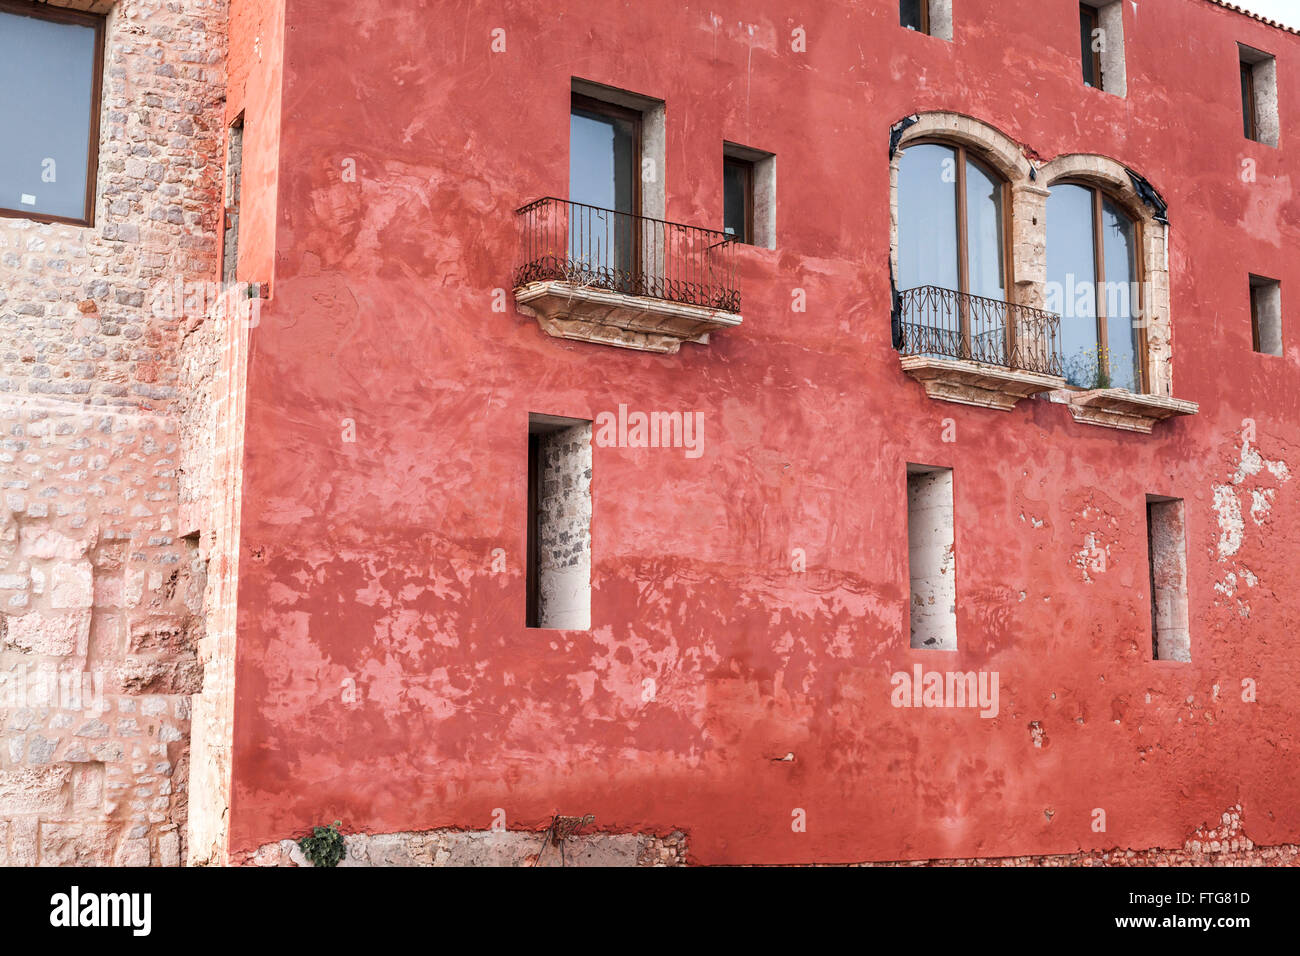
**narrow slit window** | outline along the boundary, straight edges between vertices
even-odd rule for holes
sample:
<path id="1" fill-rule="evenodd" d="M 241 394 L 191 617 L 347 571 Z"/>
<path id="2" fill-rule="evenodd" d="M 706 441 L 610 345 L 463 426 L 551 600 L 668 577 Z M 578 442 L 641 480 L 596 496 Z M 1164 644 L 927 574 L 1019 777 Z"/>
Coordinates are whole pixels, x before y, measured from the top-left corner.
<path id="1" fill-rule="evenodd" d="M 1152 659 L 1185 662 L 1191 661 L 1187 584 L 1185 515 L 1183 499 L 1149 495 L 1146 502 L 1151 605 Z"/>
<path id="2" fill-rule="evenodd" d="M 244 124 L 242 112 L 228 130 L 228 140 L 226 178 L 226 201 L 223 239 L 222 278 L 226 285 L 236 282 L 237 275 L 241 187 L 242 183 L 242 155 Z"/>
<path id="3" fill-rule="evenodd" d="M 1253 275 L 1250 278 L 1250 303 L 1252 330 L 1252 345 L 1255 352 L 1276 356 L 1283 355 L 1280 281 Z"/>
<path id="4" fill-rule="evenodd" d="M 1085 85 L 1099 89 L 1103 88 L 1102 56 L 1100 50 L 1102 36 L 1097 9 L 1087 4 L 1080 4 L 1080 25 L 1083 77 Z"/>
<path id="5" fill-rule="evenodd" d="M 910 647 L 917 649 L 957 650 L 956 603 L 956 569 L 953 490 L 953 473 L 951 469 L 909 464 L 907 471 L 907 503 Z"/>
<path id="6" fill-rule="evenodd" d="M 590 421 L 535 414 L 529 416 L 527 525 L 526 622 L 527 627 L 584 630 L 590 627 L 591 577 L 592 458 Z"/>

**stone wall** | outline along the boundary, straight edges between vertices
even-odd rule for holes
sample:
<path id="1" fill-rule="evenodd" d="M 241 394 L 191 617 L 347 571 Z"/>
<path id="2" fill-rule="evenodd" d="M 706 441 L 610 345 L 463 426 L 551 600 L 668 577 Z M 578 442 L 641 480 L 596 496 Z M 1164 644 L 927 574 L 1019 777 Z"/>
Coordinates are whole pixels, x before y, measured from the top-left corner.
<path id="1" fill-rule="evenodd" d="M 218 269 L 226 0 L 121 0 L 108 10 L 95 225 L 82 227 L 0 218 L 0 534 L 0 864 L 180 864 L 186 823 L 190 698 L 202 684 L 195 646 L 202 631 L 206 570 L 199 544 L 182 524 L 180 500 L 187 456 L 182 448 L 184 307 L 161 293 L 187 282 L 214 280 Z M 98 11 L 104 4 L 70 2 L 61 5 Z"/>
<path id="2" fill-rule="evenodd" d="M 545 434 L 540 439 L 540 486 L 538 498 L 538 583 L 539 623 L 541 627 L 586 629 L 590 626 L 591 576 L 591 480 L 592 476 L 591 423 L 583 423 Z"/>

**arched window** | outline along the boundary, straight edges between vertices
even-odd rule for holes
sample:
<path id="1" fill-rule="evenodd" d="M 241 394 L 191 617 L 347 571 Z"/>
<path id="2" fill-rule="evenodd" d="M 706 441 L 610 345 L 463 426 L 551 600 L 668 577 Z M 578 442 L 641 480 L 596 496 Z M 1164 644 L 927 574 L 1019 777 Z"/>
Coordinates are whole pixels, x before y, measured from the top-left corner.
<path id="1" fill-rule="evenodd" d="M 1047 203 L 1047 250 L 1048 308 L 1061 313 L 1062 352 L 1065 376 L 1072 385 L 1088 389 L 1120 388 L 1135 392 L 1145 392 L 1145 342 L 1139 317 L 1143 316 L 1139 250 L 1141 246 L 1140 225 L 1106 194 L 1092 185 L 1076 182 L 1053 184 Z"/>
<path id="2" fill-rule="evenodd" d="M 1010 280 L 1006 250 L 1005 212 L 1009 207 L 1007 183 L 962 147 L 929 141 L 907 146 L 900 160 L 898 184 L 898 285 L 901 290 L 929 285 L 1005 302 Z"/>

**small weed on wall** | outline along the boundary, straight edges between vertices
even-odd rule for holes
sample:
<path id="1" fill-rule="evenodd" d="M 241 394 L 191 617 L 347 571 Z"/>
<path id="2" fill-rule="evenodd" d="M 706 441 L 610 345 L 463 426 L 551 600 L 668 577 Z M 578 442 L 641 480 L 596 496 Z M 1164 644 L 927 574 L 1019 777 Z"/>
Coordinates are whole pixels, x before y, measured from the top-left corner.
<path id="1" fill-rule="evenodd" d="M 299 840 L 298 844 L 304 855 L 313 867 L 336 867 L 345 853 L 344 838 L 339 829 L 342 821 L 336 821 L 327 827 L 317 826 L 313 828 L 312 834 Z"/>

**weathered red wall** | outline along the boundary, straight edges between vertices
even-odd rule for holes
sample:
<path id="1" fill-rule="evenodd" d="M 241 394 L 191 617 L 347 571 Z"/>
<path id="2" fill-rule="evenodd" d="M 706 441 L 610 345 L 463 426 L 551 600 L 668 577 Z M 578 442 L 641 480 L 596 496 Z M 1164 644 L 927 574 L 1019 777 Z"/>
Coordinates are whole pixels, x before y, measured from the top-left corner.
<path id="1" fill-rule="evenodd" d="M 371 832 L 488 825 L 499 806 L 512 826 L 539 826 L 553 812 L 595 814 L 598 829 L 686 830 L 698 862 L 821 861 L 1056 853 L 1095 848 L 1173 846 L 1238 802 L 1256 844 L 1294 841 L 1300 828 L 1297 484 L 1260 471 L 1238 486 L 1246 515 L 1241 549 L 1221 562 L 1213 485 L 1230 483 L 1242 453 L 1242 419 L 1255 420 L 1260 455 L 1297 467 L 1300 348 L 1279 359 L 1251 353 L 1246 273 L 1271 275 L 1300 290 L 1296 201 L 1300 39 L 1202 1 L 1152 0 L 1126 7 L 1127 99 L 1081 86 L 1075 5 L 1024 0 L 959 0 L 953 44 L 901 31 L 894 0 L 804 5 L 755 0 L 695 4 L 288 2 L 274 296 L 253 338 L 248 399 L 230 852 L 235 857 L 333 818 Z M 1042 155 L 1103 153 L 1144 174 L 1170 202 L 1176 395 L 1201 403 L 1201 413 L 1139 436 L 1073 422 L 1064 406 L 1027 400 L 1009 414 L 932 401 L 902 372 L 889 340 L 889 126 L 907 113 L 958 110 L 994 125 Z M 568 92 L 573 75 L 666 100 L 668 219 L 718 227 L 724 138 L 778 154 L 778 250 L 742 249 L 744 326 L 668 357 L 550 339 L 526 316 L 492 311 L 493 289 L 510 288 L 518 204 L 567 191 Z M 523 628 L 527 413 L 590 417 L 619 405 L 704 412 L 706 452 L 594 448 L 593 625 L 588 633 Z M 960 649 L 952 656 L 908 649 L 904 464 L 911 460 L 955 468 Z M 1186 498 L 1193 663 L 1151 662 L 1143 496 L 1150 492 Z M 1002 713 L 891 708 L 889 675 L 917 662 L 933 669 L 999 671 Z M 1241 138 L 1235 41 L 1278 55 L 1284 142 L 1276 151 Z M 1077 557 L 1093 532 L 1109 566 L 1086 583 Z M 1273 484 L 1278 496 L 1261 525 L 1249 518 L 1249 489 Z M 1231 597 L 1214 587 L 1245 566 L 1259 581 Z M 791 573 L 791 548 L 807 550 L 808 573 Z M 1258 681 L 1258 703 L 1241 702 L 1241 679 Z M 1238 179 L 1246 157 L 1258 160 L 1258 183 Z M 495 547 L 508 552 L 509 573 L 490 572 Z M 807 30 L 807 53 L 791 52 L 791 29 Z M 790 311 L 793 288 L 807 290 L 807 313 Z M 489 52 L 495 27 L 506 29 L 507 53 Z M 792 809 L 807 810 L 807 833 L 791 832 Z M 339 690 L 351 677 L 362 699 L 349 707 Z M 1106 809 L 1108 832 L 1091 831 L 1093 808 Z M 658 681 L 657 701 L 641 703 L 644 678 Z M 341 181 L 344 159 L 356 159 L 358 183 Z M 942 442 L 943 419 L 956 421 L 957 442 Z M 343 419 L 356 421 L 357 442 L 342 441 Z"/>

